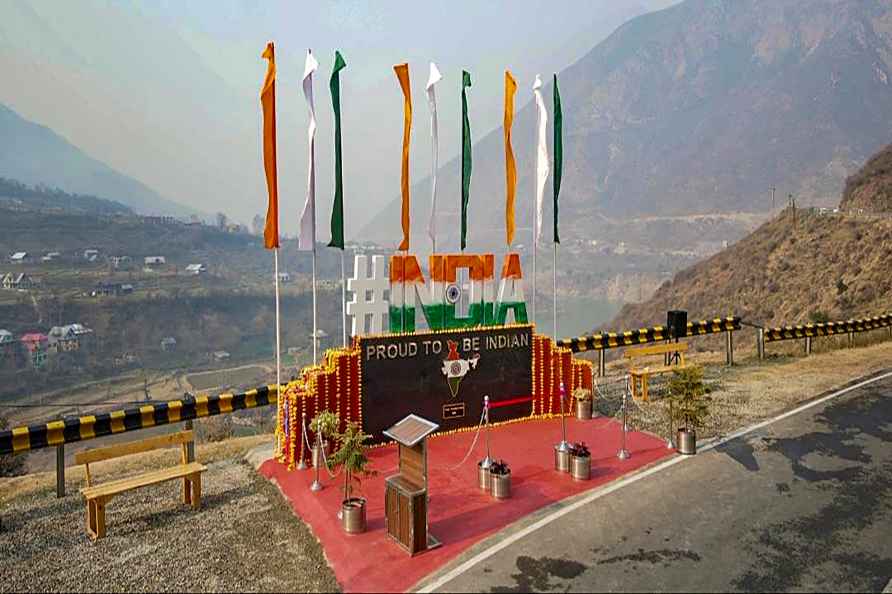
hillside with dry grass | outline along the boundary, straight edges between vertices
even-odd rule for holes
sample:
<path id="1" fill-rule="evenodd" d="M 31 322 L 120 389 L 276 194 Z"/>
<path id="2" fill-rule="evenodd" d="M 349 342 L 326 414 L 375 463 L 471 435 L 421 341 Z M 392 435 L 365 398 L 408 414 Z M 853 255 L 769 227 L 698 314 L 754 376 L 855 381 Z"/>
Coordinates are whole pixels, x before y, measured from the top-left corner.
<path id="1" fill-rule="evenodd" d="M 767 325 L 843 319 L 892 311 L 892 277 L 889 273 L 892 255 L 892 147 L 888 147 L 875 156 L 856 174 L 849 178 L 839 212 L 788 209 L 740 241 L 710 258 L 682 271 L 661 286 L 650 299 L 642 303 L 627 305 L 609 325 L 613 328 L 626 328 L 665 322 L 667 309 L 686 309 L 692 319 L 734 314 L 754 323 Z"/>
<path id="2" fill-rule="evenodd" d="M 875 155 L 864 165 L 860 171 L 847 179 L 840 206 L 841 210 L 852 211 L 863 211 L 869 213 L 892 213 L 892 145 L 889 145 Z"/>

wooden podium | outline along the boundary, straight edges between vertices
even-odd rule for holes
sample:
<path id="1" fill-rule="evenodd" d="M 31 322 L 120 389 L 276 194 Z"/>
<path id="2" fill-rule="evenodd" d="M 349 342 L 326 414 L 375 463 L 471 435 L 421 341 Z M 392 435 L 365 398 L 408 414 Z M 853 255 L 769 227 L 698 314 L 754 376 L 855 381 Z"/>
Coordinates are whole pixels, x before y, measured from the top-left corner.
<path id="1" fill-rule="evenodd" d="M 385 505 L 387 532 L 403 548 L 412 555 L 440 546 L 440 542 L 428 533 L 427 508 L 428 497 L 427 490 L 428 469 L 427 464 L 427 437 L 438 429 L 439 425 L 415 415 L 409 415 L 383 433 L 398 443 L 399 451 L 399 474 L 386 478 Z"/>

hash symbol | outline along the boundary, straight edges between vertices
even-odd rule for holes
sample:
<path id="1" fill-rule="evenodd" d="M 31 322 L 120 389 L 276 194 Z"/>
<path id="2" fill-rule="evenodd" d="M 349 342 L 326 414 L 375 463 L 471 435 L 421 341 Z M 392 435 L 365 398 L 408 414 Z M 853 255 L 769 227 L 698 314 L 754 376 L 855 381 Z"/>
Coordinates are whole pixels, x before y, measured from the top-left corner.
<path id="1" fill-rule="evenodd" d="M 355 255 L 353 276 L 347 280 L 347 290 L 353 293 L 351 300 L 347 303 L 347 314 L 352 317 L 352 325 L 351 336 L 357 336 L 369 333 L 381 333 L 385 326 L 384 321 L 389 309 L 387 294 L 390 286 L 388 277 L 385 272 L 385 256 L 377 255 L 372 256 L 372 264 L 371 275 L 369 274 L 368 255 Z"/>

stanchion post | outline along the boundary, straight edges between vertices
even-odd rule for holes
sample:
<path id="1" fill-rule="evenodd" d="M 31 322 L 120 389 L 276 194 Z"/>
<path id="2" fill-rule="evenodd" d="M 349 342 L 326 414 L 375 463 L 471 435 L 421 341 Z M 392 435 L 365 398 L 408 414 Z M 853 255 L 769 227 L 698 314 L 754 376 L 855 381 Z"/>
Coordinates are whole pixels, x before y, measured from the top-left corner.
<path id="1" fill-rule="evenodd" d="M 64 448 L 64 444 L 56 445 L 56 492 L 57 498 L 61 498 L 65 497 L 65 469 Z"/>
<path id="2" fill-rule="evenodd" d="M 806 335 L 805 340 L 805 346 L 806 356 L 810 356 L 812 353 L 812 337 Z"/>
<path id="3" fill-rule="evenodd" d="M 849 348 L 854 348 L 854 340 L 855 336 L 853 331 L 848 333 L 848 338 Z"/>
<path id="4" fill-rule="evenodd" d="M 765 359 L 765 347 L 764 328 L 757 328 L 757 351 L 758 358 L 761 362 Z"/>
<path id="5" fill-rule="evenodd" d="M 599 377 L 604 377 L 606 374 L 606 350 L 601 348 L 598 352 L 598 373 Z"/>
<path id="6" fill-rule="evenodd" d="M 491 467 L 493 460 L 491 456 L 490 441 L 490 404 L 489 397 L 488 395 L 484 397 L 484 414 L 485 428 L 486 450 L 486 456 L 480 463 L 480 468 L 488 469 Z"/>
<path id="7" fill-rule="evenodd" d="M 621 437 L 622 439 L 621 448 L 616 456 L 621 460 L 625 460 L 630 458 L 630 453 L 626 447 L 626 433 L 627 429 L 626 414 L 626 408 L 627 396 L 629 391 L 628 386 L 623 392 L 622 405 L 621 409 L 622 413 L 622 433 Z"/>
<path id="8" fill-rule="evenodd" d="M 296 468 L 299 470 L 304 470 L 308 468 L 308 467 L 305 461 L 305 457 L 303 453 L 305 446 L 307 442 L 306 435 L 306 412 L 302 413 L 301 428 L 301 440 L 300 447 L 298 450 L 300 458 Z"/>
<path id="9" fill-rule="evenodd" d="M 320 475 L 319 468 L 319 464 L 314 464 L 314 480 L 310 488 L 311 491 L 316 492 L 320 491 L 324 488 L 319 479 Z M 322 456 L 323 447 L 321 440 L 321 432 L 317 430 L 316 437 L 316 441 L 320 454 L 319 458 L 317 458 L 317 463 Z"/>

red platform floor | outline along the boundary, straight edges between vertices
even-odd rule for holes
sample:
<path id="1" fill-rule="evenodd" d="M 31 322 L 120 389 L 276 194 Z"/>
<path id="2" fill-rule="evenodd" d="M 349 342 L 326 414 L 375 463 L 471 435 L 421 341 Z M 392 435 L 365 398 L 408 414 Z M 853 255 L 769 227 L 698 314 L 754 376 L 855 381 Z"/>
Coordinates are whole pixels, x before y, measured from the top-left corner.
<path id="1" fill-rule="evenodd" d="M 483 433 L 473 453 L 461 467 L 453 469 L 465 456 L 474 438 L 473 432 L 432 437 L 429 443 L 429 532 L 444 544 L 440 547 L 411 557 L 386 534 L 384 508 L 384 480 L 397 472 L 398 460 L 395 445 L 370 450 L 371 467 L 379 473 L 362 481 L 362 493 L 367 499 L 368 532 L 358 535 L 345 534 L 336 515 L 342 498 L 341 480 L 332 480 L 322 471 L 324 489 L 316 494 L 308 489 L 313 479 L 313 469 L 289 472 L 278 462 L 270 459 L 261 466 L 260 473 L 276 482 L 298 516 L 308 524 L 323 546 L 327 558 L 344 592 L 406 591 L 426 576 L 436 571 L 476 543 L 540 508 L 604 484 L 671 454 L 663 441 L 651 435 L 637 432 L 628 432 L 627 449 L 633 454 L 629 460 L 618 460 L 617 455 L 621 441 L 620 423 L 605 418 L 583 421 L 567 418 L 568 441 L 585 441 L 592 453 L 592 480 L 579 482 L 553 470 L 553 445 L 560 440 L 560 419 L 535 420 L 494 427 L 491 431 L 492 457 L 505 459 L 512 469 L 512 498 L 498 502 L 477 488 L 476 464 L 486 453 Z"/>

